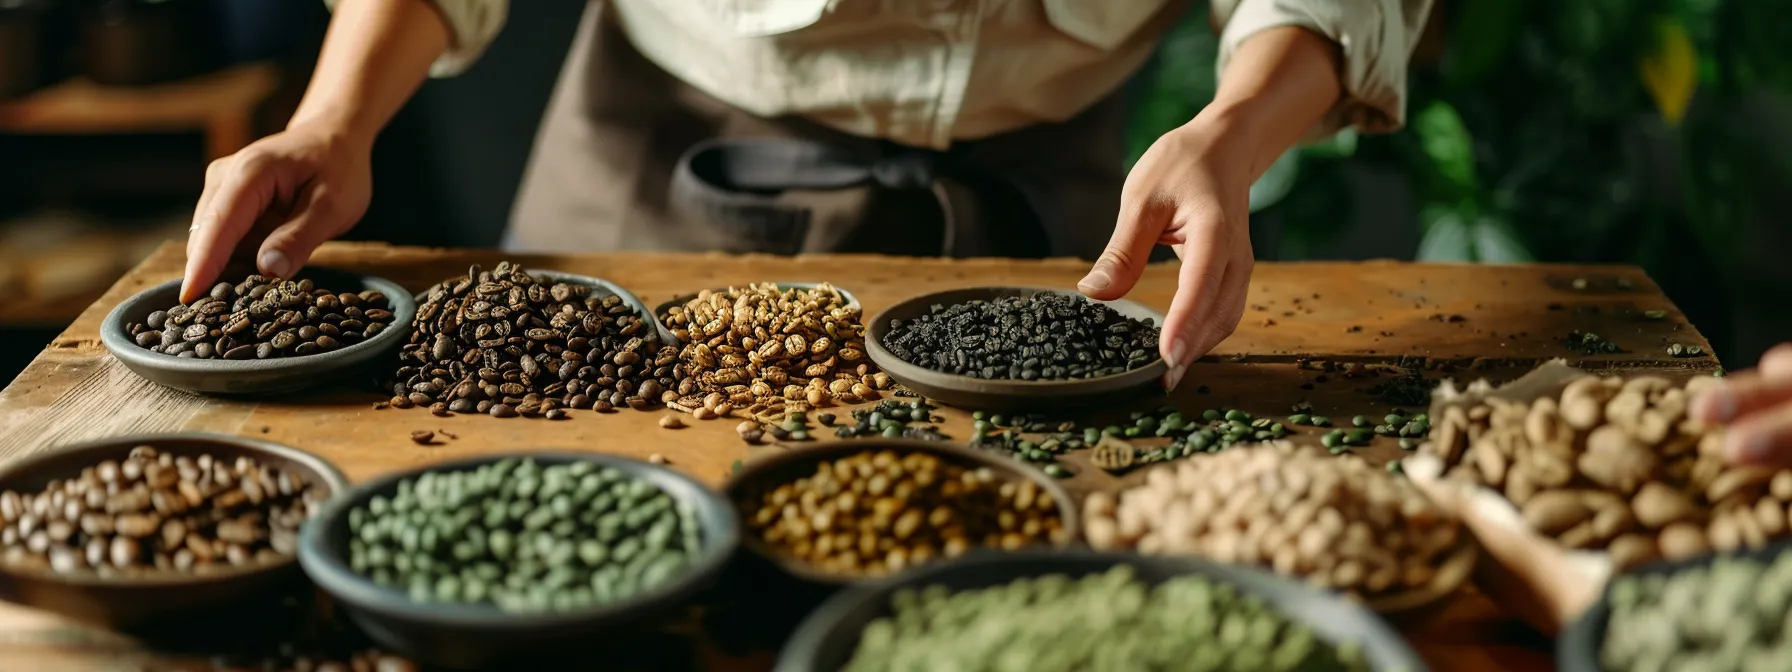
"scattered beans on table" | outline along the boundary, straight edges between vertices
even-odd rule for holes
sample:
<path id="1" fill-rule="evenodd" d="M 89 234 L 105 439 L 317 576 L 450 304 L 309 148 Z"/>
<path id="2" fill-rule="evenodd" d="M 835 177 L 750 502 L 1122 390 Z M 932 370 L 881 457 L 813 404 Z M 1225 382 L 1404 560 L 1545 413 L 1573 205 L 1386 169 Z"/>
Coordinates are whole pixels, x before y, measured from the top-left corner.
<path id="1" fill-rule="evenodd" d="M 749 513 L 748 530 L 777 552 L 836 575 L 878 575 L 902 570 L 939 557 L 956 557 L 975 547 L 1014 549 L 1037 544 L 1056 544 L 1065 541 L 1064 521 L 1052 496 L 1030 480 L 1004 480 L 992 469 L 966 467 L 930 453 L 877 450 L 817 463 L 814 474 L 774 486 L 740 504 Z"/>
<path id="2" fill-rule="evenodd" d="M 1792 470 L 1728 466 L 1722 455 L 1723 433 L 1692 422 L 1685 413 L 1694 395 L 1718 381 L 1701 375 L 1680 386 L 1654 375 L 1630 378 L 1585 376 L 1568 383 L 1558 395 L 1544 396 L 1528 402 L 1492 397 L 1474 406 L 1448 405 L 1425 449 L 1451 467 L 1450 477 L 1483 485 L 1505 494 L 1534 529 L 1573 549 L 1606 549 L 1621 568 L 1660 558 L 1679 559 L 1711 551 L 1761 547 L 1792 532 Z"/>
<path id="3" fill-rule="evenodd" d="M 898 591 L 891 599 L 894 615 L 873 621 L 863 630 L 853 657 L 843 669 L 849 672 L 913 670 L 956 670 L 960 671 L 1033 670 L 1040 671 L 1189 669 L 1219 672 L 1318 671 L 1367 671 L 1370 667 L 1361 646 L 1353 643 L 1334 644 L 1277 611 L 1257 597 L 1225 583 L 1196 574 L 1172 578 L 1154 587 L 1141 582 L 1130 567 L 1122 564 L 1106 572 L 1075 578 L 1060 574 L 1019 579 L 1005 585 L 953 592 L 941 586 Z"/>
<path id="4" fill-rule="evenodd" d="M 677 349 L 652 345 L 656 330 L 651 321 L 617 296 L 596 296 L 586 284 L 540 281 L 509 262 L 502 262 L 489 272 L 474 264 L 465 276 L 448 280 L 429 289 L 419 307 L 410 341 L 401 351 L 390 403 L 394 407 L 426 406 L 439 413 L 486 413 L 498 418 L 529 417 L 565 418 L 565 408 L 606 411 L 626 406 L 641 410 L 662 404 L 663 395 L 687 375 L 677 361 Z"/>
<path id="5" fill-rule="evenodd" d="M 39 492 L 0 491 L 0 559 L 10 565 L 45 568 L 60 573 L 92 572 L 102 577 L 134 577 L 149 572 L 202 573 L 275 561 L 295 554 L 298 528 L 322 504 L 322 491 L 294 474 L 244 456 L 233 459 L 165 453 L 147 445 L 133 448 L 124 460 L 106 460 L 83 469 L 78 477 L 51 481 Z"/>
<path id="6" fill-rule="evenodd" d="M 292 281 L 251 275 L 239 283 L 219 282 L 208 294 L 190 303 L 152 312 L 143 323 L 127 324 L 127 332 L 138 345 L 155 352 L 183 358 L 245 360 L 303 356 L 334 351 L 371 338 L 390 326 L 394 319 L 387 297 L 375 290 L 343 294 L 317 287 L 311 279 Z"/>
<path id="7" fill-rule="evenodd" d="M 730 416 L 736 409 L 767 422 L 793 402 L 801 403 L 797 411 L 837 403 L 854 404 L 876 399 L 894 384 L 887 375 L 876 370 L 865 353 L 861 309 L 850 305 L 841 292 L 827 283 L 813 288 L 780 289 L 775 283 L 760 283 L 718 291 L 704 290 L 683 305 L 672 307 L 662 319 L 682 344 L 679 357 L 689 368 L 691 378 L 680 382 L 667 402 L 702 419 Z"/>
<path id="8" fill-rule="evenodd" d="M 1006 297 L 933 307 L 930 313 L 910 319 L 893 321 L 883 345 L 901 360 L 932 370 L 981 379 L 1042 380 L 1086 379 L 1114 375 L 1145 366 L 1157 358 L 1159 328 L 1149 321 L 1128 318 L 1108 306 L 1079 297 L 1050 293 L 1019 297 Z"/>
<path id="9" fill-rule="evenodd" d="M 1732 670 L 1744 672 L 1772 672 L 1787 669 L 1792 641 L 1792 621 L 1785 617 L 1792 608 L 1792 554 L 1781 553 L 1770 561 L 1739 557 L 1718 557 L 1708 566 L 1696 566 L 1665 574 L 1633 574 L 1614 577 L 1609 593 L 1610 612 L 1598 653 L 1602 669 L 1612 672 L 1636 672 L 1660 670 Z"/>
<path id="10" fill-rule="evenodd" d="M 1222 562 L 1258 565 L 1368 600 L 1427 587 L 1434 581 L 1437 567 L 1470 541 L 1459 522 L 1434 505 L 1408 482 L 1353 456 L 1332 457 L 1314 448 L 1281 443 L 1200 455 L 1147 472 L 1145 483 L 1115 496 L 1104 491 L 1089 495 L 1083 508 L 1086 539 L 1097 549 L 1134 549 L 1147 554 L 1191 554 Z"/>
<path id="11" fill-rule="evenodd" d="M 620 601 L 676 579 L 701 550 L 701 531 L 692 510 L 655 486 L 624 471 L 587 462 L 542 465 L 531 458 L 506 458 L 465 471 L 431 472 L 400 482 L 394 496 L 377 496 L 348 513 L 351 536 L 348 559 L 351 570 L 420 602 L 491 604 L 507 612 L 571 611 Z"/>

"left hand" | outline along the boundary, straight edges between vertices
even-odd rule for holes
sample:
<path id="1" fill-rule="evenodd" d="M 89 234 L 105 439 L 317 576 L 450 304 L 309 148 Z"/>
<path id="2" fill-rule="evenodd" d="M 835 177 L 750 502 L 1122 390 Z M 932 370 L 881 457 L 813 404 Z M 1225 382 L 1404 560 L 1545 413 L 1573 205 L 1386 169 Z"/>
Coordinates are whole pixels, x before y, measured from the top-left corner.
<path id="1" fill-rule="evenodd" d="M 1699 395 L 1690 409 L 1693 417 L 1701 422 L 1727 425 L 1724 453 L 1729 462 L 1745 465 L 1792 466 L 1792 342 L 1771 348 L 1762 358 L 1757 369 L 1728 377 L 1724 383 Z"/>
<path id="2" fill-rule="evenodd" d="M 1249 233 L 1249 190 L 1252 180 L 1253 140 L 1245 125 L 1211 107 L 1188 123 L 1160 137 L 1139 159 L 1124 182 L 1117 225 L 1108 246 L 1078 289 L 1095 300 L 1116 300 L 1131 290 L 1141 275 L 1155 244 L 1172 245 L 1181 262 L 1177 289 L 1161 333 L 1160 350 L 1169 368 L 1162 382 L 1166 390 L 1174 389 L 1190 364 L 1232 334 L 1243 315 L 1254 258 Z"/>

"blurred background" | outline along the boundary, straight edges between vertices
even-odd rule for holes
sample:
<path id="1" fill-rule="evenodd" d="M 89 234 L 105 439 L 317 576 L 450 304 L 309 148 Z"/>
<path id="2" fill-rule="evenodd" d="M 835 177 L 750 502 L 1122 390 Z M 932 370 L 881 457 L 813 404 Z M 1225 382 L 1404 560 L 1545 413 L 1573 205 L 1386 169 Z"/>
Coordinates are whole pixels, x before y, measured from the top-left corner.
<path id="1" fill-rule="evenodd" d="M 1397 258 L 1432 261 L 1625 263 L 1642 265 L 1710 339 L 1727 366 L 1746 367 L 1769 345 L 1792 338 L 1792 229 L 1785 222 L 1792 200 L 1792 0 L 1438 0 L 1412 68 L 1408 129 L 1389 136 L 1342 135 L 1323 145 L 1290 151 L 1252 190 L 1253 225 L 1259 258 L 1270 260 Z M 0 381 L 8 381 L 67 323 L 162 240 L 183 238 L 208 162 L 282 126 L 302 91 L 329 16 L 320 0 L 0 0 Z M 496 246 L 542 111 L 584 5 L 583 0 L 513 1 L 506 30 L 474 69 L 459 78 L 430 82 L 397 117 L 376 147 L 374 204 L 352 237 L 431 246 Z M 1162 132 L 1190 118 L 1212 96 L 1217 42 L 1199 1 L 1130 86 L 1134 118 L 1129 144 L 1134 157 Z"/>

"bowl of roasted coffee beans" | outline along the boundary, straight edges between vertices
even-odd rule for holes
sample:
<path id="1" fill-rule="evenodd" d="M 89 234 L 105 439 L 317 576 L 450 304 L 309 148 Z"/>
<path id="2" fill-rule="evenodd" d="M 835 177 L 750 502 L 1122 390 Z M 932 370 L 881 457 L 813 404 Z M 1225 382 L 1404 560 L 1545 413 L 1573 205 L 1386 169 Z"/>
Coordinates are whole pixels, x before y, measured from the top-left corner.
<path id="1" fill-rule="evenodd" d="M 148 289 L 123 301 L 107 316 L 100 329 L 102 342 L 119 361 L 143 378 L 169 387 L 212 394 L 265 394 L 290 392 L 339 380 L 391 355 L 410 331 L 415 305 L 407 291 L 390 280 L 323 268 L 309 268 L 290 281 L 251 275 L 239 282 L 219 282 L 205 295 L 186 305 L 178 302 L 181 280 L 173 280 Z"/>
<path id="2" fill-rule="evenodd" d="M 78 620 L 131 631 L 143 631 L 228 613 L 305 583 L 295 556 L 299 527 L 331 497 L 345 490 L 348 483 L 338 470 L 320 458 L 300 450 L 260 440 L 209 434 L 163 434 L 119 437 L 60 448 L 21 459 L 0 470 L 0 596 L 6 600 L 67 615 Z"/>
<path id="3" fill-rule="evenodd" d="M 1557 665 L 1565 672 L 1628 672 L 1644 670 L 1786 670 L 1792 641 L 1792 553 L 1792 543 L 1781 543 L 1758 548 L 1645 564 L 1610 578 L 1600 599 L 1569 624 L 1557 641 Z"/>
<path id="4" fill-rule="evenodd" d="M 741 539 L 735 517 L 723 500 L 698 482 L 667 467 L 611 455 L 569 452 L 528 452 L 437 464 L 387 476 L 360 486 L 325 509 L 301 534 L 299 555 L 305 570 L 379 646 L 427 663 L 449 667 L 524 666 L 520 661 L 557 659 L 580 648 L 627 639 L 683 615 L 696 596 L 714 582 Z"/>
<path id="5" fill-rule="evenodd" d="M 982 287 L 945 291 L 914 297 L 889 307 L 867 322 L 867 349 L 873 362 L 903 386 L 931 399 L 956 406 L 994 411 L 1079 407 L 1112 402 L 1116 395 L 1146 391 L 1156 385 L 1168 368 L 1158 352 L 1162 314 L 1142 304 L 1126 300 L 1095 302 L 1072 290 L 1018 287 Z"/>
<path id="6" fill-rule="evenodd" d="M 868 439 L 825 443 L 799 450 L 780 452 L 749 462 L 726 483 L 722 491 L 738 510 L 745 548 L 761 561 L 807 585 L 831 588 L 957 558 L 977 548 L 1012 550 L 1041 546 L 1065 548 L 1077 538 L 1079 529 L 1074 502 L 1056 480 L 1029 466 L 998 456 L 946 443 L 915 440 Z"/>
<path id="7" fill-rule="evenodd" d="M 1210 670 L 1423 671 L 1426 665 L 1391 627 L 1362 606 L 1262 571 L 1193 558 L 1031 551 L 1006 554 L 987 554 L 842 591 L 809 615 L 786 645 L 774 669 L 783 672 L 1032 669 L 1075 670 L 1198 669 Z"/>

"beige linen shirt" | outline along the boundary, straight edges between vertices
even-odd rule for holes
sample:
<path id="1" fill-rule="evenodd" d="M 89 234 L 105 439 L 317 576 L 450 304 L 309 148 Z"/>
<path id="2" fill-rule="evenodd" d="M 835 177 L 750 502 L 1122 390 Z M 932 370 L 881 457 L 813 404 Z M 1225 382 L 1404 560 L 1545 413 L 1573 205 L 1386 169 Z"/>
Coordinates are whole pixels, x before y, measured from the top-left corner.
<path id="1" fill-rule="evenodd" d="M 602 0 L 610 4 L 629 39 L 643 55 L 678 78 L 720 100 L 760 116 L 799 115 L 844 132 L 941 150 L 956 140 L 973 139 L 1044 122 L 1062 122 L 1117 89 L 1147 59 L 1161 37 L 1187 7 L 1187 0 Z M 1392 131 L 1404 122 L 1406 66 L 1432 0 L 1215 0 L 1210 4 L 1221 31 L 1220 70 L 1242 42 L 1267 27 L 1301 26 L 1326 36 L 1342 46 L 1345 98 L 1308 137 L 1321 138 L 1348 125 L 1365 132 Z M 451 49 L 432 68 L 434 76 L 452 76 L 473 63 L 502 27 L 508 0 L 432 0 L 446 19 L 453 36 Z"/>

